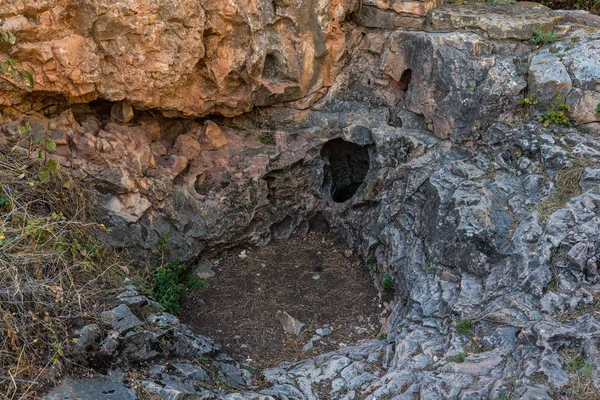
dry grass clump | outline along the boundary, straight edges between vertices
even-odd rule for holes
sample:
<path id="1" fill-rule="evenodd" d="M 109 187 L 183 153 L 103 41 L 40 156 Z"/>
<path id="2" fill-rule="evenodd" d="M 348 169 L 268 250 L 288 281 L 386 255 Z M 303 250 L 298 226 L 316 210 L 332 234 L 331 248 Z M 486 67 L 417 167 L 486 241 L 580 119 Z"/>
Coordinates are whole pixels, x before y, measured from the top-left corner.
<path id="1" fill-rule="evenodd" d="M 93 203 L 92 196 L 66 173 L 58 171 L 48 183 L 40 183 L 39 174 L 42 163 L 5 148 L 0 148 L 0 399 L 34 398 L 36 393 L 64 370 L 70 370 L 76 365 L 69 357 L 69 348 L 73 345 L 72 332 L 74 326 L 88 321 L 98 315 L 100 294 L 122 283 L 127 270 L 114 251 L 102 245 L 100 239 L 104 233 L 103 226 L 94 222 L 91 211 Z"/>
<path id="2" fill-rule="evenodd" d="M 554 181 L 556 192 L 551 196 L 539 203 L 536 208 L 539 212 L 540 220 L 545 221 L 551 214 L 560 209 L 565 207 L 566 203 L 572 198 L 582 193 L 579 182 L 585 169 L 594 165 L 592 161 L 582 158 L 573 161 L 572 166 L 559 171 L 555 174 Z"/>
<path id="3" fill-rule="evenodd" d="M 563 398 L 570 400 L 600 400 L 600 392 L 593 386 L 593 368 L 589 361 L 581 354 L 571 354 L 567 352 L 562 354 L 565 359 L 565 371 L 571 376 L 569 383 L 565 388 L 566 396 Z"/>

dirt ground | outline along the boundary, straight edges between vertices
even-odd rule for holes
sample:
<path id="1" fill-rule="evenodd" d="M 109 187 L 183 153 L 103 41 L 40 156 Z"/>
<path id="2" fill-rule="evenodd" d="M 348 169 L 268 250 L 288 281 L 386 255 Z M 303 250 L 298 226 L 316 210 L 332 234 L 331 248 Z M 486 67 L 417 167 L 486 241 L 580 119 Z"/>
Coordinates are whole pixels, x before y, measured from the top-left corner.
<path id="1" fill-rule="evenodd" d="M 226 254 L 219 260 L 213 260 L 215 276 L 207 280 L 209 289 L 193 293 L 183 302 L 180 317 L 194 332 L 210 336 L 222 346 L 225 352 L 240 362 L 259 368 L 271 367 L 282 361 L 295 361 L 328 351 L 365 339 L 372 339 L 378 336 L 381 325 L 380 321 L 384 308 L 378 298 L 376 290 L 363 262 L 357 264 L 358 258 L 354 256 L 347 257 L 344 253 L 347 248 L 328 235 L 311 233 L 305 237 L 273 243 L 264 247 L 245 250 L 245 256 L 240 257 L 241 249 Z M 305 325 L 298 337 L 293 337 L 285 332 L 275 316 L 278 310 L 286 311 Z M 306 352 L 301 349 L 319 328 L 331 328 L 332 334 L 314 342 L 313 350 Z"/>

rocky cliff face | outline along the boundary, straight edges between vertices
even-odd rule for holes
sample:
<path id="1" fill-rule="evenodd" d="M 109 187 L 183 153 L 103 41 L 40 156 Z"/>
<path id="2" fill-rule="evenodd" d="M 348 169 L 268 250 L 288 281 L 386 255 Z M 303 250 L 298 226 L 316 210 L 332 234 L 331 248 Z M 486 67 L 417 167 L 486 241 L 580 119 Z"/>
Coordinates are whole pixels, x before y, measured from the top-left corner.
<path id="1" fill-rule="evenodd" d="M 243 389 L 227 398 L 470 398 L 553 398 L 569 387 L 568 353 L 583 356 L 592 372 L 593 385 L 600 389 L 600 324 L 596 318 L 599 288 L 600 232 L 600 115 L 600 39 L 592 16 L 539 9 L 482 6 L 440 7 L 437 1 L 309 2 L 117 2 L 56 0 L 0 5 L 0 18 L 18 39 L 9 54 L 36 77 L 33 90 L 21 82 L 2 81 L 2 141 L 17 143 L 22 124 L 30 124 L 35 135 L 52 137 L 58 145 L 55 157 L 97 190 L 107 211 L 106 222 L 116 244 L 149 252 L 168 234 L 171 255 L 188 261 L 243 243 L 257 244 L 303 232 L 322 219 L 376 265 L 372 272 L 376 282 L 387 272 L 396 277 L 396 297 L 385 340 L 365 343 L 299 363 L 286 363 L 264 373 L 271 387 L 258 393 Z M 177 377 L 155 373 L 161 390 L 150 379 L 145 386 L 158 393 L 200 394 L 197 388 L 181 386 Z M 561 35 L 557 43 L 536 48 L 524 41 L 538 25 L 553 27 Z M 465 336 L 455 326 L 459 319 L 476 321 Z M 138 345 L 116 335 L 125 347 Z"/>
<path id="2" fill-rule="evenodd" d="M 11 49 L 10 55 L 35 76 L 36 84 L 32 91 L 21 85 L 14 86 L 6 83 L 1 87 L 3 105 L 17 106 L 20 112 L 36 108 L 37 93 L 43 92 L 42 97 L 55 96 L 72 103 L 85 103 L 99 98 L 111 101 L 127 101 L 139 109 L 161 110 L 165 115 L 197 117 L 213 114 L 231 116 L 250 111 L 254 106 L 263 106 L 317 94 L 320 89 L 329 86 L 342 65 L 347 46 L 343 23 L 358 6 L 357 1 L 314 2 L 260 1 L 235 2 L 225 1 L 163 1 L 159 2 L 50 0 L 31 2 L 14 2 L 0 6 L 0 17 L 4 28 L 16 36 L 18 45 Z"/>

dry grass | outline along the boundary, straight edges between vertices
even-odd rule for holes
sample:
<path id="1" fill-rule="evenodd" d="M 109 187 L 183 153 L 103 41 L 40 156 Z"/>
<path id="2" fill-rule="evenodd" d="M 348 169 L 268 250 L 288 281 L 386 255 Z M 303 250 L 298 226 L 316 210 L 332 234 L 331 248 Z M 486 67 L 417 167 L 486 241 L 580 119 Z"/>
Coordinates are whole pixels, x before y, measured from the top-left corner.
<path id="1" fill-rule="evenodd" d="M 564 389 L 566 395 L 560 399 L 569 400 L 600 400 L 600 392 L 593 386 L 593 370 L 591 365 L 582 354 L 578 354 L 568 351 L 564 351 L 562 354 L 565 360 L 564 370 L 571 376 L 569 383 Z"/>
<path id="2" fill-rule="evenodd" d="M 59 171 L 46 185 L 39 181 L 40 162 L 30 159 L 25 155 L 4 148 L 0 150 L 0 399 L 33 398 L 49 382 L 66 370 L 71 370 L 78 365 L 69 357 L 69 349 L 73 345 L 72 334 L 74 326 L 92 320 L 99 310 L 98 298 L 101 291 L 109 291 L 122 282 L 128 269 L 114 252 L 101 244 L 103 227 L 95 222 L 91 212 L 93 197 L 67 174 Z"/>
<path id="3" fill-rule="evenodd" d="M 592 161 L 582 158 L 573 161 L 572 166 L 559 171 L 555 174 L 554 181 L 556 192 L 546 199 L 542 201 L 535 207 L 539 213 L 539 217 L 541 221 L 546 221 L 549 216 L 556 211 L 564 207 L 569 200 L 577 195 L 581 194 L 581 189 L 579 183 L 581 176 L 585 169 L 594 165 Z"/>

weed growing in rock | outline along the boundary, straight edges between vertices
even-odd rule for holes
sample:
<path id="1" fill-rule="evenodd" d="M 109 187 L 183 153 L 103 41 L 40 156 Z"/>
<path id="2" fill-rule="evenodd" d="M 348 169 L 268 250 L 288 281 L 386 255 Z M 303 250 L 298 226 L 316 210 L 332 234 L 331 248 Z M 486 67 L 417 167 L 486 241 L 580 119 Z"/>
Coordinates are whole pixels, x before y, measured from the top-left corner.
<path id="1" fill-rule="evenodd" d="M 387 340 L 388 336 L 387 333 L 382 333 L 377 336 L 378 341 L 379 340 Z"/>
<path id="2" fill-rule="evenodd" d="M 465 351 L 454 356 L 448 357 L 447 360 L 451 362 L 459 363 L 463 363 L 466 359 L 467 357 L 467 353 L 466 355 Z"/>
<path id="3" fill-rule="evenodd" d="M 595 114 L 600 117 L 600 103 L 598 103 L 596 107 Z"/>
<path id="4" fill-rule="evenodd" d="M 538 100 L 536 95 L 535 94 L 531 94 L 531 95 L 519 101 L 519 104 L 523 106 L 530 106 L 538 104 Z"/>
<path id="5" fill-rule="evenodd" d="M 376 259 L 374 258 L 370 258 L 367 262 L 367 268 L 370 272 L 376 264 Z"/>
<path id="6" fill-rule="evenodd" d="M 152 292 L 154 298 L 171 314 L 177 315 L 180 310 L 180 300 L 192 290 L 204 289 L 206 286 L 205 282 L 196 276 L 190 267 L 184 266 L 177 260 L 172 262 L 168 262 L 152 273 L 151 278 L 153 287 Z"/>
<path id="7" fill-rule="evenodd" d="M 456 325 L 456 329 L 457 333 L 458 333 L 465 336 L 469 336 L 473 334 L 473 321 L 468 319 L 463 319 L 458 321 Z"/>
<path id="8" fill-rule="evenodd" d="M 556 41 L 558 37 L 557 33 L 553 31 L 545 31 L 540 27 L 533 30 L 533 35 L 528 39 L 529 43 L 536 45 L 542 45 L 552 43 Z"/>
<path id="9" fill-rule="evenodd" d="M 531 94 L 531 95 L 520 100 L 519 103 L 521 111 L 521 114 L 526 118 L 530 116 L 532 107 L 538 104 L 538 100 L 536 95 L 535 94 Z"/>
<path id="10" fill-rule="evenodd" d="M 29 87 L 33 88 L 34 84 L 34 80 L 33 76 L 30 72 L 19 69 L 15 60 L 8 56 L 0 61 L 0 71 L 4 76 L 4 78 L 15 84 L 25 81 Z M 12 32 L 6 31 L 0 33 L 0 41 L 11 46 L 16 45 L 16 38 Z"/>
<path id="11" fill-rule="evenodd" d="M 565 370 L 571 377 L 569 383 L 566 387 L 566 390 L 573 398 L 585 400 L 589 399 L 597 400 L 597 392 L 594 387 L 593 382 L 593 370 L 589 361 L 581 354 L 570 354 L 566 351 L 563 355 L 565 359 Z"/>
<path id="12" fill-rule="evenodd" d="M 551 125 L 558 126 L 573 126 L 571 119 L 565 114 L 570 111 L 570 107 L 562 101 L 562 97 L 559 93 L 550 108 L 547 110 L 545 115 L 537 117 L 538 122 L 542 123 L 546 127 Z"/>
<path id="13" fill-rule="evenodd" d="M 385 290 L 390 290 L 393 288 L 394 282 L 392 276 L 386 273 L 383 278 L 382 281 L 381 287 Z"/>

